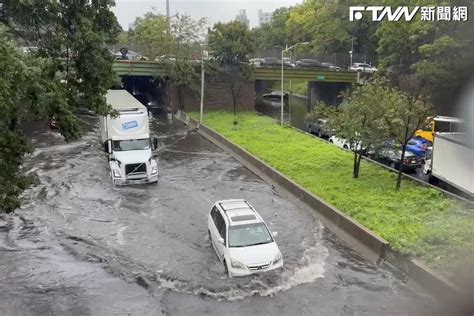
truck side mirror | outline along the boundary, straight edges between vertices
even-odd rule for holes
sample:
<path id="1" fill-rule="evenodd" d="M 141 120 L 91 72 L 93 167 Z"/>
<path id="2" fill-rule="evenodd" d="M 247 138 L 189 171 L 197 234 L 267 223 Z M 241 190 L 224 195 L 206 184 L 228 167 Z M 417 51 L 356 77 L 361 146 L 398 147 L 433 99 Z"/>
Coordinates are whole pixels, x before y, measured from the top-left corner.
<path id="1" fill-rule="evenodd" d="M 157 138 L 153 138 L 153 150 L 156 150 L 158 147 L 158 139 Z"/>
<path id="2" fill-rule="evenodd" d="M 104 144 L 104 150 L 107 154 L 111 154 L 112 152 L 112 144 L 111 140 L 107 140 Z"/>

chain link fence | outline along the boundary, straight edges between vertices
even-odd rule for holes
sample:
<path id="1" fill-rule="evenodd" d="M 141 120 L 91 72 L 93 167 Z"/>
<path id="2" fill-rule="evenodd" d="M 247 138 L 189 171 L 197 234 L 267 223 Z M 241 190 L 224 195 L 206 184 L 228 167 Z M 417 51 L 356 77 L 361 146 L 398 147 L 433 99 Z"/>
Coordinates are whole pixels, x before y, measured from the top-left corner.
<path id="1" fill-rule="evenodd" d="M 288 59 L 291 63 L 295 63 L 299 60 L 306 59 L 310 59 L 315 60 L 320 63 L 327 63 L 332 64 L 335 66 L 341 67 L 341 69 L 348 69 L 352 63 L 366 63 L 376 67 L 378 63 L 377 57 L 375 55 L 363 54 L 350 54 L 349 52 L 345 53 L 317 53 L 305 52 L 292 51 L 285 53 L 284 57 Z M 249 57 L 252 59 L 266 59 L 281 63 L 281 48 L 277 47 L 273 49 L 261 50 L 256 52 Z"/>

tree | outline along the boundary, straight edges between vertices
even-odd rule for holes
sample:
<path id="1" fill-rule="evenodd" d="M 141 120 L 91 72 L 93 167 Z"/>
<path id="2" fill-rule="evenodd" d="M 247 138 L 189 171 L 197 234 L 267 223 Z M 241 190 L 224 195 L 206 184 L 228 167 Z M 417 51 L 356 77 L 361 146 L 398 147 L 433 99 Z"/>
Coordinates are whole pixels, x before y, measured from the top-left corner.
<path id="1" fill-rule="evenodd" d="M 170 54 L 171 44 L 172 41 L 171 36 L 168 32 L 168 22 L 166 16 L 156 13 L 148 12 L 142 17 L 136 18 L 133 28 L 129 31 L 130 44 L 133 44 L 133 49 L 148 57 L 153 59 L 156 57 L 166 54 Z"/>
<path id="2" fill-rule="evenodd" d="M 354 154 L 353 177 L 358 178 L 359 174 L 361 158 L 365 154 L 370 150 L 378 148 L 386 139 L 386 124 L 384 116 L 385 114 L 385 107 L 388 100 L 389 88 L 384 80 L 378 79 L 364 85 L 356 87 L 353 92 L 344 94 L 345 99 L 339 115 L 336 117 L 336 124 L 339 126 L 338 135 L 347 140 L 350 145 L 349 148 Z"/>
<path id="3" fill-rule="evenodd" d="M 110 10 L 113 0 L 71 2 L 35 0 L 26 1 L 4 0 L 0 7 L 1 51 L 2 75 L 0 97 L 1 118 L 0 141 L 1 145 L 0 164 L 1 164 L 0 209 L 7 211 L 13 210 L 18 204 L 17 196 L 26 186 L 25 180 L 18 174 L 22 158 L 29 148 L 28 141 L 21 131 L 20 126 L 27 119 L 42 119 L 53 116 L 58 123 L 60 131 L 67 141 L 80 137 L 76 112 L 81 107 L 89 108 L 99 114 L 109 113 L 111 109 L 107 104 L 105 98 L 106 91 L 116 82 L 111 68 L 113 59 L 105 45 L 113 42 L 120 29 L 114 15 Z M 19 52 L 5 33 L 5 29 L 19 41 L 39 48 L 36 54 L 25 55 Z"/>
<path id="4" fill-rule="evenodd" d="M 248 60 L 249 54 L 253 53 L 255 48 L 255 43 L 254 38 L 251 33 L 243 23 L 236 21 L 226 23 L 218 23 L 214 25 L 213 29 L 209 31 L 208 45 L 212 55 L 217 63 L 221 67 L 221 71 L 229 85 L 233 101 L 234 119 L 234 124 L 237 124 L 236 118 L 236 112 L 237 106 L 240 101 L 242 89 L 245 80 L 250 78 L 253 73 L 253 69 Z"/>
<path id="5" fill-rule="evenodd" d="M 416 130 L 420 129 L 427 117 L 432 115 L 433 107 L 424 96 L 420 95 L 420 86 L 414 76 L 405 76 L 400 79 L 399 85 L 404 91 L 391 87 L 389 92 L 385 97 L 387 102 L 384 103 L 384 119 L 387 127 L 386 134 L 389 138 L 395 140 L 400 146 L 402 150 L 397 179 L 396 190 L 399 191 L 401 184 L 401 179 L 403 167 L 403 161 L 405 158 L 406 147 L 408 142 L 413 136 Z"/>
<path id="6" fill-rule="evenodd" d="M 183 86 L 188 88 L 194 93 L 198 95 L 200 83 L 199 75 L 197 71 L 197 60 L 201 58 L 203 48 L 201 42 L 204 34 L 207 21 L 204 17 L 196 21 L 187 15 L 176 14 L 170 18 L 170 27 L 168 33 L 168 21 L 167 17 L 160 14 L 150 12 L 141 17 L 136 19 L 133 32 L 131 38 L 136 46 L 140 48 L 142 53 L 153 58 L 165 55 L 165 57 L 160 59 L 164 66 L 164 69 L 160 75 L 168 80 L 169 83 L 173 83 L 178 89 L 178 96 L 180 105 L 182 108 Z M 170 92 L 168 84 L 168 94 Z"/>

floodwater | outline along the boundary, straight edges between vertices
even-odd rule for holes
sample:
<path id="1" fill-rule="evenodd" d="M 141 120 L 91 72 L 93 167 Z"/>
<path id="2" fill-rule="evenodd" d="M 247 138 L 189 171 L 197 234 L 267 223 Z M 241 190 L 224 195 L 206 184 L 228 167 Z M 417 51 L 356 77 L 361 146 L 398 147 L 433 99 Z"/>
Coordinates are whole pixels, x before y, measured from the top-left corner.
<path id="1" fill-rule="evenodd" d="M 289 100 L 284 100 L 284 121 L 292 126 L 302 130 L 307 131 L 306 116 L 308 112 L 308 100 L 299 96 L 291 95 Z M 256 110 L 275 119 L 280 120 L 281 118 L 281 101 L 273 99 L 264 99 L 262 103 L 256 104 Z"/>
<path id="2" fill-rule="evenodd" d="M 270 185 L 262 181 L 229 155 L 180 123 L 152 120 L 153 132 L 159 139 L 158 161 L 160 178 L 158 184 L 137 186 L 113 187 L 108 173 L 106 158 L 101 149 L 96 125 L 77 142 L 65 144 L 57 134 L 40 130 L 33 133 L 35 149 L 22 168 L 36 179 L 36 184 L 24 193 L 22 207 L 13 214 L 0 217 L 0 315 L 199 315 L 203 314 L 222 315 L 434 315 L 439 310 L 436 301 L 430 297 L 407 287 L 390 272 L 367 261 L 351 250 L 329 231 L 300 202 L 286 199 Z M 217 199 L 244 198 L 256 207 L 272 231 L 279 231 L 277 242 L 283 254 L 285 264 L 282 270 L 248 277 L 228 279 L 208 240 L 206 223 L 209 209 Z"/>

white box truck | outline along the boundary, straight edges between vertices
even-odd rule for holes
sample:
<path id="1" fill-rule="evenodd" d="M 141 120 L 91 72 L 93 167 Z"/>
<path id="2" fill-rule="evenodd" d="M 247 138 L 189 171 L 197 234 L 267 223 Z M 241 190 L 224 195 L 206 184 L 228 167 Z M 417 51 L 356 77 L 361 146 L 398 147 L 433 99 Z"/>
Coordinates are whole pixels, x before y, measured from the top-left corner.
<path id="1" fill-rule="evenodd" d="M 425 161 L 432 167 L 424 172 L 430 174 L 430 183 L 437 184 L 449 190 L 450 186 L 465 193 L 469 197 L 474 197 L 474 150 L 469 144 L 466 133 L 445 133 L 437 132 L 434 136 L 434 141 L 430 160 Z M 442 184 L 447 184 L 447 186 Z"/>
<path id="2" fill-rule="evenodd" d="M 117 112 L 117 116 L 101 116 L 99 120 L 101 139 L 105 151 L 107 152 L 110 169 L 110 173 L 113 184 L 118 185 L 140 183 L 149 183 L 158 181 L 158 169 L 156 160 L 153 157 L 153 151 L 157 146 L 157 139 L 150 140 L 148 113 L 147 108 L 125 90 L 109 90 L 106 97 L 108 104 Z"/>

